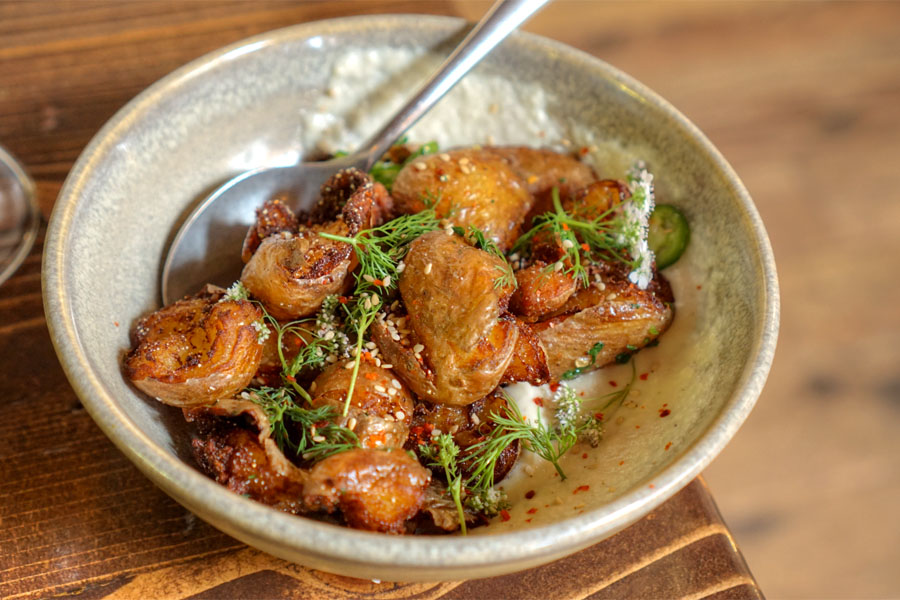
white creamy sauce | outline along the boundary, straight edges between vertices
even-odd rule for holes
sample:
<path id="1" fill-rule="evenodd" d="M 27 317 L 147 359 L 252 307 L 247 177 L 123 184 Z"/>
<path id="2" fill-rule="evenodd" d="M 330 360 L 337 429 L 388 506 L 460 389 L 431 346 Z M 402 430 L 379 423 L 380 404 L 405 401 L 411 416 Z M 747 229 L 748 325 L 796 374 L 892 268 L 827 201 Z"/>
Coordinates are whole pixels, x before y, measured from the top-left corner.
<path id="1" fill-rule="evenodd" d="M 703 407 L 691 406 L 700 400 L 683 396 L 693 376 L 695 366 L 681 359 L 680 349 L 698 343 L 696 319 L 704 298 L 685 258 L 693 253 L 690 246 L 682 260 L 662 273 L 670 282 L 676 299 L 674 322 L 657 347 L 644 349 L 634 356 L 638 376 L 627 400 L 614 414 L 604 416 L 605 434 L 597 449 L 579 442 L 560 462 L 568 478 L 562 483 L 552 465 L 529 452 L 523 452 L 509 476 L 497 486 L 508 492 L 513 519 L 506 524 L 495 518 L 490 528 L 480 528 L 476 533 L 489 533 L 520 526 L 526 518 L 533 524 L 555 521 L 617 497 L 641 481 L 647 464 L 662 465 L 683 449 Z M 441 148 L 487 144 L 516 144 L 560 150 L 590 149 L 584 159 L 601 177 L 622 178 L 634 161 L 647 158 L 652 151 L 599 138 L 592 128 L 559 116 L 551 117 L 552 92 L 535 85 L 488 75 L 477 70 L 466 77 L 407 135 L 413 144 L 436 140 Z M 442 58 L 399 48 L 372 50 L 349 50 L 335 61 L 325 95 L 317 106 L 302 109 L 300 133 L 305 153 L 352 151 L 388 119 L 438 65 Z M 631 365 L 611 365 L 568 382 L 584 399 L 584 414 L 592 413 L 603 403 L 602 397 L 627 385 L 632 375 Z M 521 383 L 505 388 L 525 416 L 534 422 L 540 410 L 543 422 L 553 424 L 552 393 L 548 386 L 536 387 Z M 655 172 L 658 191 L 666 188 L 665 173 Z M 647 440 L 668 439 L 668 446 L 652 444 Z M 633 460 L 645 465 L 640 469 L 627 468 Z M 531 500 L 524 496 L 529 490 L 538 490 Z M 544 399 L 543 410 L 533 400 L 537 397 Z M 658 196 L 657 201 L 666 202 L 674 199 Z M 662 409 L 672 412 L 661 419 Z"/>

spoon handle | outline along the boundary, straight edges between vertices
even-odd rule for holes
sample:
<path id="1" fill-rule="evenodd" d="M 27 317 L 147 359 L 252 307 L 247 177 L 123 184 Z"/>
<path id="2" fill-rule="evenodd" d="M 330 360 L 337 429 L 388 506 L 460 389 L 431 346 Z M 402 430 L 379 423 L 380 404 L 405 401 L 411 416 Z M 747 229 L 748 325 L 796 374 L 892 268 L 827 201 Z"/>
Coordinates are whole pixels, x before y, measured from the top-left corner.
<path id="1" fill-rule="evenodd" d="M 400 136 L 410 128 L 467 73 L 485 57 L 490 51 L 550 0 L 498 0 L 434 74 L 396 116 L 359 148 L 359 154 L 369 155 L 365 168 L 366 172 L 381 157 Z"/>

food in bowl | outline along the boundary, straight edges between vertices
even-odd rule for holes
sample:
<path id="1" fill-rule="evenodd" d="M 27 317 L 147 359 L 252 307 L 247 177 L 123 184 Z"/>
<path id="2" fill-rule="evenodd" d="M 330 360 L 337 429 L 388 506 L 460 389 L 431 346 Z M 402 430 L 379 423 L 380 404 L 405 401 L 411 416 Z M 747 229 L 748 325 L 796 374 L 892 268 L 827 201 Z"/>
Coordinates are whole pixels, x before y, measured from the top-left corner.
<path id="1" fill-rule="evenodd" d="M 353 169 L 338 172 L 324 186 L 313 210 L 294 215 L 287 198 L 273 198 L 260 208 L 240 251 L 245 264 L 240 280 L 227 290 L 211 286 L 139 320 L 132 333 L 132 348 L 125 359 L 125 374 L 142 391 L 181 410 L 196 427 L 192 447 L 200 468 L 228 489 L 287 512 L 325 518 L 357 528 L 390 533 L 461 531 L 508 515 L 504 481 L 516 470 L 534 470 L 533 456 L 547 461 L 561 480 L 567 477 L 560 458 L 578 444 L 597 447 L 611 413 L 626 400 L 638 375 L 631 356 L 658 341 L 674 319 L 672 289 L 656 268 L 647 235 L 669 264 L 676 262 L 688 239 L 687 223 L 677 209 L 663 204 L 654 214 L 653 178 L 641 164 L 623 180 L 599 179 L 590 167 L 567 153 L 523 147 L 476 147 L 440 152 L 431 144 L 417 148 L 395 147 L 370 175 Z M 631 361 L 631 378 L 620 390 L 586 397 L 565 383 L 591 371 Z M 552 393 L 544 405 L 539 385 Z"/>

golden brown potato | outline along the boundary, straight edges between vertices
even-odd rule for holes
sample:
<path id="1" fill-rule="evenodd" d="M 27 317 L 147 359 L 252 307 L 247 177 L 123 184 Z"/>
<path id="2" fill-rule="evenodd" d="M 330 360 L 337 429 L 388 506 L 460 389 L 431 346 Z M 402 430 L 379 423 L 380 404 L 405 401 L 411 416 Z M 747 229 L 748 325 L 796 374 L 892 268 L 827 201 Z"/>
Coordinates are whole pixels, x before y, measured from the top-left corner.
<path id="1" fill-rule="evenodd" d="M 532 200 L 524 181 L 516 175 L 504 159 L 490 152 L 471 148 L 420 157 L 404 167 L 395 180 L 392 190 L 396 211 L 402 214 L 419 212 L 426 207 L 426 201 L 434 201 L 437 215 L 461 227 L 476 226 L 502 250 L 506 250 L 518 237 L 521 224 L 531 205 Z"/>
<path id="2" fill-rule="evenodd" d="M 408 436 L 414 405 L 413 399 L 406 387 L 388 370 L 376 366 L 365 358 L 361 363 L 348 414 L 342 417 L 342 413 L 352 376 L 352 369 L 346 369 L 344 361 L 336 363 L 321 373 L 315 380 L 311 390 L 313 397 L 312 404 L 316 407 L 327 404 L 335 407 L 336 423 L 351 429 L 358 435 L 360 445 L 365 448 L 377 448 L 402 447 Z"/>
<path id="3" fill-rule="evenodd" d="M 250 293 L 262 302 L 272 316 L 280 320 L 290 320 L 314 314 L 328 295 L 342 293 L 352 282 L 350 274 L 357 264 L 356 256 L 350 244 L 319 237 L 320 232 L 349 237 L 381 223 L 385 200 L 377 197 L 385 191 L 374 184 L 369 176 L 356 169 L 345 169 L 335 174 L 323 185 L 321 198 L 307 220 L 309 225 L 300 225 L 295 234 L 279 228 L 288 219 L 282 213 L 290 211 L 284 207 L 258 216 L 258 222 L 248 234 L 248 240 L 269 230 L 267 219 L 274 222 L 275 233 L 261 240 L 243 270 L 241 280 Z"/>
<path id="4" fill-rule="evenodd" d="M 599 341 L 604 345 L 591 368 L 598 368 L 614 361 L 617 355 L 642 348 L 655 339 L 668 328 L 673 317 L 673 311 L 668 301 L 672 295 L 659 292 L 661 288 L 642 290 L 631 284 L 621 275 L 605 278 L 601 284 L 595 284 L 574 294 L 555 315 L 531 326 L 543 344 L 547 357 L 551 375 L 557 377 L 574 368 L 587 366 L 589 350 Z M 657 273 L 654 279 L 661 279 Z"/>
<path id="5" fill-rule="evenodd" d="M 430 481 L 430 473 L 404 450 L 398 449 L 379 450 L 373 449 L 356 449 L 334 455 L 316 464 L 310 471 L 308 484 L 304 490 L 304 504 L 310 509 L 330 512 L 339 508 L 350 527 L 389 533 L 403 533 L 405 521 L 417 515 L 421 507 L 426 488 Z"/>
<path id="6" fill-rule="evenodd" d="M 516 146 L 485 147 L 486 152 L 492 153 L 503 158 L 520 178 L 526 182 L 527 188 L 535 200 L 529 216 L 535 216 L 552 210 L 552 188 L 557 187 L 560 193 L 560 198 L 567 198 L 571 193 L 584 187 L 597 179 L 591 168 L 571 155 L 550 150 Z M 524 225 L 528 228 L 529 218 Z"/>
<path id="7" fill-rule="evenodd" d="M 508 317 L 514 321 L 518 329 L 518 335 L 512 360 L 503 375 L 499 383 L 504 384 L 518 382 L 527 382 L 533 385 L 540 385 L 549 381 L 550 374 L 546 356 L 542 343 L 530 326 L 518 319 Z"/>
<path id="8" fill-rule="evenodd" d="M 581 220 L 590 221 L 605 215 L 609 210 L 631 197 L 630 190 L 625 182 L 612 179 L 605 179 L 593 183 L 576 191 L 561 201 L 562 206 L 568 213 Z"/>
<path id="9" fill-rule="evenodd" d="M 263 347 L 254 324 L 262 318 L 262 312 L 249 301 L 223 300 L 224 290 L 209 285 L 203 292 L 163 308 L 140 320 L 131 333 L 132 349 L 124 359 L 125 374 L 139 389 L 166 404 L 183 407 L 210 404 L 221 398 L 232 396 L 247 386 L 259 366 Z"/>
<path id="10" fill-rule="evenodd" d="M 193 453 L 201 469 L 230 490 L 289 513 L 298 514 L 305 510 L 302 500 L 306 474 L 291 463 L 280 450 L 271 438 L 270 425 L 263 410 L 251 401 L 223 399 L 211 406 L 184 410 L 187 421 L 196 422 L 198 434 L 192 441 Z M 249 418 L 248 423 L 240 418 Z"/>
<path id="11" fill-rule="evenodd" d="M 510 300 L 510 311 L 523 321 L 529 323 L 535 322 L 545 315 L 559 309 L 571 296 L 576 291 L 578 284 L 570 274 L 548 268 L 548 264 L 539 260 L 530 266 L 515 272 L 518 285 Z"/>
<path id="12" fill-rule="evenodd" d="M 513 357 L 518 330 L 513 322 L 500 319 L 505 310 L 512 288 L 494 285 L 503 261 L 492 255 L 470 246 L 458 237 L 439 231 L 425 234 L 412 243 L 405 260 L 406 266 L 399 281 L 399 288 L 407 313 L 407 322 L 413 336 L 395 339 L 383 325 L 373 329 L 374 338 L 384 358 L 391 362 L 394 371 L 419 396 L 434 402 L 464 405 L 483 397 L 495 388 Z"/>

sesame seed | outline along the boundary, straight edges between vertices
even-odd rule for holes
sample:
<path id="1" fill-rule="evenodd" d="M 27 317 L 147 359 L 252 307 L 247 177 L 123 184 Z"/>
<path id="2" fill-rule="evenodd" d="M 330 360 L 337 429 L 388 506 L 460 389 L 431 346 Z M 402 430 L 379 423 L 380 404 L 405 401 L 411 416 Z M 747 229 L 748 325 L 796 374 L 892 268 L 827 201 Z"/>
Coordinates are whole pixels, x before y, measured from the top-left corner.
<path id="1" fill-rule="evenodd" d="M 450 155 L 446 153 L 441 153 L 439 156 L 440 159 L 445 162 L 449 162 L 451 159 Z"/>
<path id="2" fill-rule="evenodd" d="M 386 389 L 384 386 L 375 384 L 374 389 L 379 392 L 386 393 L 387 390 Z"/>
<path id="3" fill-rule="evenodd" d="M 326 439 L 324 436 L 318 435 L 316 437 L 315 435 L 312 439 L 314 442 L 319 443 L 326 441 Z"/>
<path id="4" fill-rule="evenodd" d="M 424 270 L 424 274 L 429 275 L 432 270 L 432 263 L 428 263 L 425 268 Z"/>
<path id="5" fill-rule="evenodd" d="M 376 357 L 375 359 L 375 363 L 377 367 L 381 367 L 382 365 L 381 359 Z"/>
<path id="6" fill-rule="evenodd" d="M 388 388 L 388 395 L 393 397 L 394 396 L 398 393 L 397 389 L 393 388 Z"/>
<path id="7" fill-rule="evenodd" d="M 416 344 L 413 348 L 413 353 L 418 354 L 424 350 L 424 345 L 420 344 Z"/>
<path id="8" fill-rule="evenodd" d="M 326 362 L 331 363 L 333 363 L 337 361 L 337 357 L 333 354 L 330 354 L 325 358 Z"/>
<path id="9" fill-rule="evenodd" d="M 417 162 L 413 164 L 414 168 L 419 171 L 423 171 L 427 168 L 425 163 L 423 162 Z"/>
<path id="10" fill-rule="evenodd" d="M 391 381 L 391 385 L 395 388 L 399 390 L 403 388 L 402 387 L 400 383 L 397 379 L 392 379 Z"/>
<path id="11" fill-rule="evenodd" d="M 313 392 L 316 390 L 317 386 L 316 382 L 314 380 L 310 385 L 310 386 L 309 390 Z"/>
<path id="12" fill-rule="evenodd" d="M 351 369 L 354 367 L 355 363 L 355 361 L 348 361 L 344 366 L 345 369 Z"/>
<path id="13" fill-rule="evenodd" d="M 397 420 L 401 421 L 405 418 L 406 414 L 402 411 L 397 411 L 394 415 Z"/>
<path id="14" fill-rule="evenodd" d="M 392 276 L 388 275 L 383 279 L 383 286 L 386 287 L 390 285 L 391 283 L 391 277 Z"/>
<path id="15" fill-rule="evenodd" d="M 374 282 L 374 278 L 372 275 L 368 274 L 363 274 L 363 279 L 368 282 L 370 283 Z"/>
<path id="16" fill-rule="evenodd" d="M 582 368 L 587 366 L 590 364 L 590 360 L 586 357 L 579 357 L 579 358 L 575 360 L 575 366 L 579 368 Z"/>
<path id="17" fill-rule="evenodd" d="M 368 341 L 365 345 L 366 348 L 371 350 L 376 348 L 376 344 L 374 342 L 370 341 L 369 343 Z"/>
<path id="18" fill-rule="evenodd" d="M 354 430 L 357 424 L 357 420 L 355 417 L 351 417 L 347 423 L 347 428 L 351 430 Z"/>
<path id="19" fill-rule="evenodd" d="M 554 271 L 558 271 L 557 272 L 562 270 L 564 266 L 562 262 L 561 261 L 557 261 L 554 266 Z"/>
<path id="20" fill-rule="evenodd" d="M 431 435 L 432 437 L 436 437 L 442 434 L 442 432 L 440 429 L 436 428 L 432 430 Z"/>
<path id="21" fill-rule="evenodd" d="M 384 363 L 380 365 L 380 366 L 385 369 L 389 369 L 393 368 L 393 365 L 389 363 Z"/>
<path id="22" fill-rule="evenodd" d="M 463 158 L 460 158 L 459 162 L 460 166 L 469 164 L 470 162 L 469 158 L 465 157 L 461 157 Z"/>
<path id="23" fill-rule="evenodd" d="M 402 273 L 405 269 L 405 264 L 406 263 L 401 261 L 397 266 L 397 273 Z M 392 304 L 392 309 L 396 309 L 395 308 Z M 397 305 L 399 306 L 399 301 L 397 301 Z"/>
<path id="24" fill-rule="evenodd" d="M 393 333 L 392 332 L 391 337 L 394 341 L 399 341 L 400 339 L 400 338 L 399 334 L 395 333 Z"/>
<path id="25" fill-rule="evenodd" d="M 563 248 L 567 249 L 571 249 L 574 245 L 574 244 L 571 240 L 567 239 L 563 240 L 562 244 Z"/>

